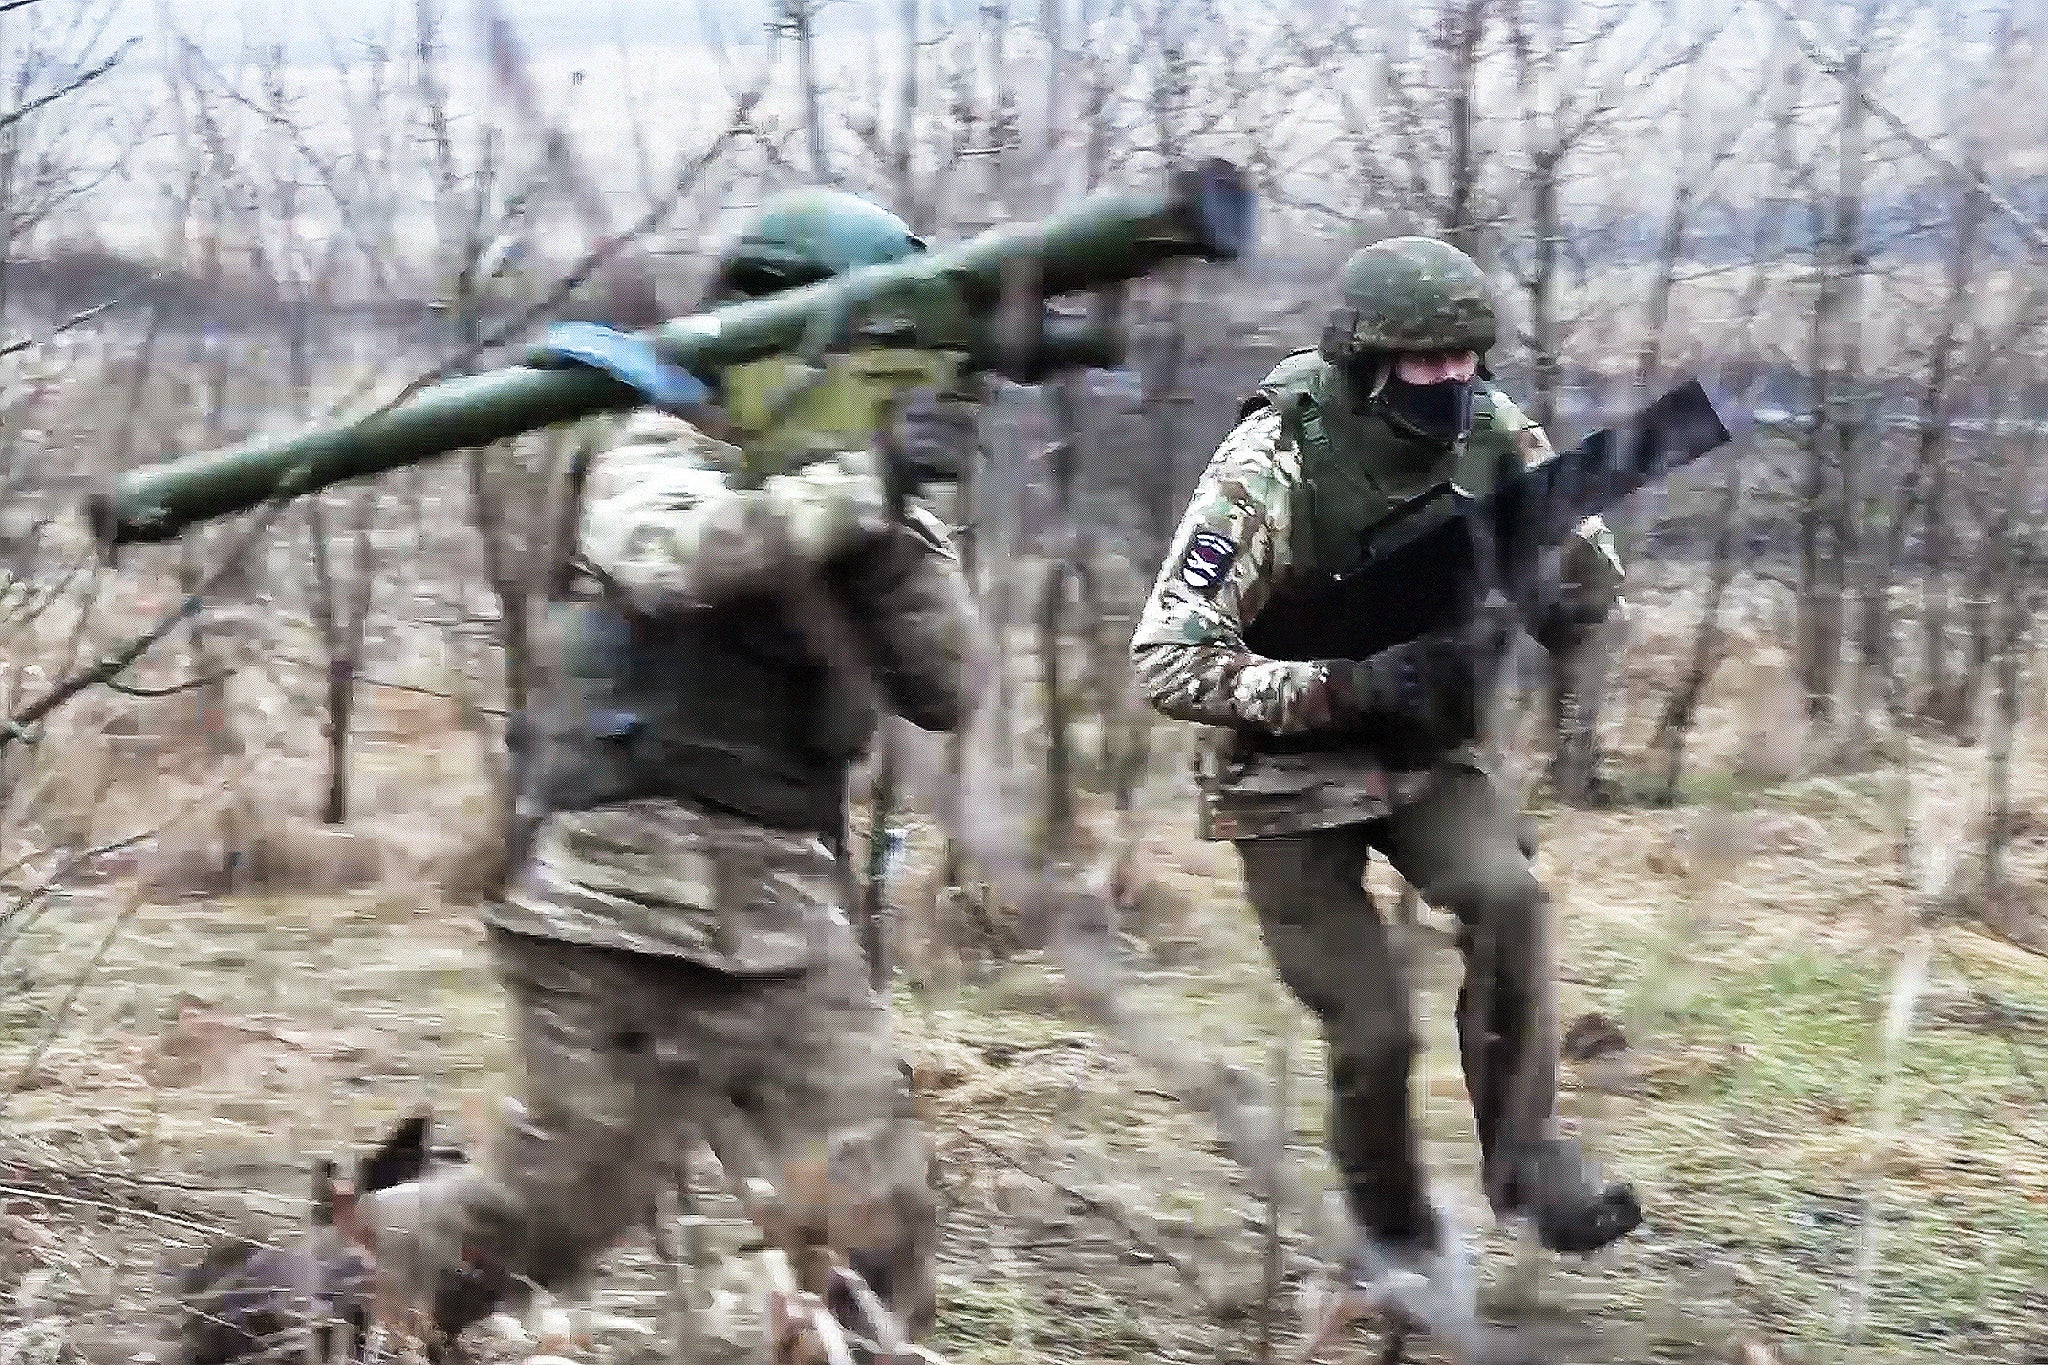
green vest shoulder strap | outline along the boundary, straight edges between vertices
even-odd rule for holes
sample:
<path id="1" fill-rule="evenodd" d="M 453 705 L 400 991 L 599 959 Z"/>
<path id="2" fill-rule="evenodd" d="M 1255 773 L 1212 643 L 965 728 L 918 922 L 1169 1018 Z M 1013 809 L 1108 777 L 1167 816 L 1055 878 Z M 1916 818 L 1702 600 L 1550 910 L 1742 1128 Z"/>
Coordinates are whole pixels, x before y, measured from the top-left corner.
<path id="1" fill-rule="evenodd" d="M 1365 533 L 1387 513 L 1391 500 L 1370 471 L 1363 444 L 1370 439 L 1357 418 L 1344 411 L 1341 396 L 1330 393 L 1335 372 L 1314 348 L 1289 354 L 1265 377 L 1240 408 L 1244 417 L 1268 405 L 1281 413 L 1284 434 L 1301 453 L 1302 477 L 1296 507 L 1293 559 L 1298 572 L 1346 570 L 1360 558 Z"/>
<path id="2" fill-rule="evenodd" d="M 1324 363 L 1315 348 L 1293 352 L 1276 365 L 1240 404 L 1239 421 L 1266 407 L 1273 407 L 1280 413 L 1285 434 L 1304 450 L 1304 455 L 1318 463 L 1329 450 L 1329 437 L 1319 409 Z"/>

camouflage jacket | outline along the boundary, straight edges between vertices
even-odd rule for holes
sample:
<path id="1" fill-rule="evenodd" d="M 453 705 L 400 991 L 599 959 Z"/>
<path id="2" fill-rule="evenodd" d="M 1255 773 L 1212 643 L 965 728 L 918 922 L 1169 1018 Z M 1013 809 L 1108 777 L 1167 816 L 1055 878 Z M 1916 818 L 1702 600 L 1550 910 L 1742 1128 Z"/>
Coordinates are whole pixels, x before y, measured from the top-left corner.
<path id="1" fill-rule="evenodd" d="M 1244 634 L 1266 602 L 1315 566 L 1317 543 L 1338 530 L 1356 538 L 1372 527 L 1311 526 L 1310 507 L 1321 513 L 1334 499 L 1308 496 L 1304 453 L 1274 406 L 1258 403 L 1219 446 L 1197 487 L 1130 643 L 1134 672 L 1149 701 L 1166 716 L 1215 726 L 1202 758 L 1204 836 L 1220 839 L 1267 836 L 1357 823 L 1385 814 L 1422 776 L 1387 771 L 1360 739 L 1331 687 L 1328 662 L 1267 659 L 1248 648 Z M 1481 385 L 1473 432 L 1454 470 L 1462 484 L 1482 485 L 1504 441 L 1532 465 L 1554 456 L 1544 432 L 1496 387 Z M 1623 575 L 1606 528 L 1596 517 L 1583 524 L 1562 558 L 1567 601 L 1580 619 L 1598 620 L 1618 598 Z M 1308 738 L 1307 752 L 1260 753 L 1253 741 L 1260 735 Z M 1340 437 L 1370 477 L 1377 455 L 1368 432 Z M 1420 489 L 1446 471 L 1411 472 L 1409 489 L 1382 473 L 1389 497 Z M 1318 750 L 1312 737 L 1325 729 L 1346 731 L 1345 741 Z"/>
<path id="2" fill-rule="evenodd" d="M 882 705 L 925 729 L 952 730 L 968 712 L 965 660 L 973 627 L 969 592 L 943 526 L 919 508 L 893 524 L 867 454 L 855 451 L 743 490 L 724 475 L 730 451 L 678 418 L 649 412 L 631 418 L 619 442 L 595 458 L 586 485 L 578 558 L 641 613 L 656 614 L 715 604 L 728 595 L 752 594 L 835 560 L 836 598 L 867 658 Z M 724 812 L 679 801 L 646 799 L 545 815 L 512 887 L 485 915 L 493 925 L 522 934 L 687 959 L 736 975 L 775 974 L 801 969 L 815 960 L 820 930 L 830 918 L 843 919 L 839 873 L 831 852 L 816 835 L 769 828 Z M 847 556 L 864 561 L 847 572 Z"/>

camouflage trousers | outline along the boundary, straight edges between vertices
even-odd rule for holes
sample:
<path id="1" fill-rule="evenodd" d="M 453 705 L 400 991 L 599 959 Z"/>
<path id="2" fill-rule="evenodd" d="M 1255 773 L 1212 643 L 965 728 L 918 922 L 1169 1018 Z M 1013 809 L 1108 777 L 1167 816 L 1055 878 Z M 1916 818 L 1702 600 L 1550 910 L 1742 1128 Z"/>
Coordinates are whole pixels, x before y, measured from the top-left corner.
<path id="1" fill-rule="evenodd" d="M 484 1161 L 440 1170 L 363 1200 L 384 1287 L 417 1304 L 431 1296 L 436 1327 L 451 1337 L 529 1284 L 559 1291 L 622 1235 L 643 1223 L 684 1139 L 702 1135 L 734 1182 L 758 1176 L 772 1182 L 802 1240 L 845 1252 L 915 1335 L 930 1325 L 935 1305 L 936 1211 L 929 1184 L 929 1155 L 891 1049 L 885 1005 L 869 990 L 859 950 L 845 922 L 833 920 L 817 965 L 798 973 L 765 978 L 732 976 L 687 961 L 489 931 L 525 1070 L 524 1111 L 508 1118 Z"/>
<path id="2" fill-rule="evenodd" d="M 1238 841 L 1246 888 L 1277 970 L 1289 988 L 1320 1020 L 1329 1054 L 1330 1104 L 1327 1137 L 1355 1218 L 1388 1240 L 1426 1240 L 1433 1236 L 1408 1088 L 1416 1041 L 1407 983 L 1363 880 L 1370 855 L 1377 848 L 1428 903 L 1457 915 L 1466 970 L 1456 1012 L 1463 1064 L 1494 1208 L 1505 1213 L 1519 1203 L 1511 1186 L 1512 1144 L 1547 1137 L 1556 1101 L 1557 1046 L 1547 957 L 1544 898 L 1517 836 L 1517 815 L 1485 773 L 1464 764 L 1444 763 L 1431 773 L 1417 795 L 1385 817 L 1350 826 Z"/>

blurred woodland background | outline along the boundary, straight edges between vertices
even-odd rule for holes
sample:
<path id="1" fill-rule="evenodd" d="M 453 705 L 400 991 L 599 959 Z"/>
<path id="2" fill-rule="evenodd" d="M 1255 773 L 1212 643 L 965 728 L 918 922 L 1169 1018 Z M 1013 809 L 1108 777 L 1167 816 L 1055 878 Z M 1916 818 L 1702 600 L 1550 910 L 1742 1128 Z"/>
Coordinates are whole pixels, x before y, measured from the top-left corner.
<path id="1" fill-rule="evenodd" d="M 943 1156 L 946 1273 L 938 1347 L 958 1361 L 1241 1359 L 1289 1352 L 1318 1245 L 1315 1209 L 1278 1207 L 1220 1155 L 1213 1124 L 1132 1055 L 1075 1019 L 984 861 L 1088 868 L 1119 904 L 1133 996 L 1183 1040 L 1262 1076 L 1303 1181 L 1322 1182 L 1320 1047 L 1264 961 L 1228 849 L 1194 838 L 1189 733 L 1129 695 L 1124 647 L 1184 499 L 1245 391 L 1285 352 L 1314 343 L 1348 252 L 1398 231 L 1443 233 L 1493 272 L 1507 326 L 1493 367 L 1560 446 L 1693 373 L 1749 420 L 1734 444 L 1613 517 L 1630 578 L 1601 736 L 1617 799 L 1597 810 L 1550 785 L 1540 652 L 1500 711 L 1499 748 L 1535 813 L 1563 937 L 1570 1122 L 1644 1191 L 1649 1226 L 1589 1266 L 1534 1266 L 1489 1232 L 1489 1305 L 1550 1324 L 1560 1360 L 2048 1360 L 2048 748 L 2043 745 L 2048 296 L 2048 14 L 2019 0 L 824 0 L 526 3 L 497 12 L 456 0 L 379 0 L 311 8 L 8 0 L 0 11 L 0 708 L 0 1065 L 0 1360 L 129 1360 L 149 1351 L 166 1265 L 220 1226 L 297 1227 L 312 1155 L 350 1150 L 418 1101 L 470 1142 L 513 1077 L 472 905 L 503 875 L 504 716 L 525 698 L 530 621 L 568 456 L 604 424 L 564 428 L 307 499 L 264 527 L 234 522 L 101 563 L 78 515 L 82 494 L 113 471 L 367 408 L 429 378 L 507 363 L 541 322 L 572 315 L 631 325 L 691 311 L 723 233 L 767 192 L 822 181 L 873 196 L 942 242 L 1209 154 L 1246 167 L 1261 195 L 1255 260 L 1171 271 L 1135 286 L 1130 368 L 989 392 L 983 458 L 949 508 L 1001 653 L 977 732 L 949 749 L 892 731 L 857 786 L 857 833 L 901 854 L 864 858 L 918 1090 Z M 582 1328 L 503 1336 L 494 1352 L 704 1359 L 750 1312 L 738 1219 L 699 1172 L 698 1269 L 677 1281 L 651 1242 L 613 1256 Z M 1425 908 L 1407 933 L 1425 980 L 1430 1157 L 1480 1207 L 1448 1016 L 1458 969 L 1447 929 Z M 166 616 L 193 590 L 201 602 L 138 667 L 35 725 L 17 721 L 52 685 Z M 972 774 L 981 844 L 947 838 L 902 779 L 937 762 Z"/>

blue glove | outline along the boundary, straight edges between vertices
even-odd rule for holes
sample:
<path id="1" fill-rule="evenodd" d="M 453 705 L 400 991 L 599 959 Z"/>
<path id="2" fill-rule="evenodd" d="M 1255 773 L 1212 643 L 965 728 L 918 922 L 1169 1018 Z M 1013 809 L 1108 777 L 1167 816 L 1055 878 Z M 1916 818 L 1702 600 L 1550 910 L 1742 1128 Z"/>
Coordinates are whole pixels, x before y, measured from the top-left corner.
<path id="1" fill-rule="evenodd" d="M 709 387 L 688 371 L 662 360 L 647 338 L 589 322 L 555 323 L 527 353 L 524 362 L 532 368 L 564 368 L 575 364 L 600 370 L 639 393 L 652 405 L 675 412 L 707 403 L 711 395 Z"/>

